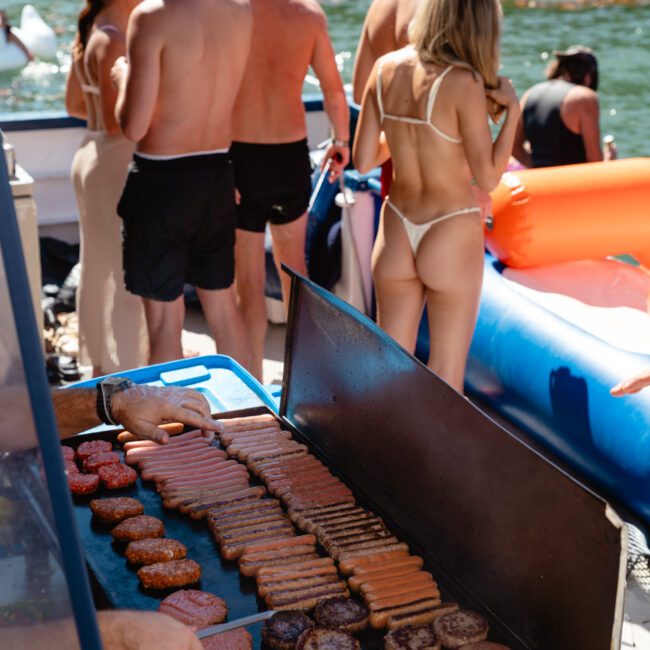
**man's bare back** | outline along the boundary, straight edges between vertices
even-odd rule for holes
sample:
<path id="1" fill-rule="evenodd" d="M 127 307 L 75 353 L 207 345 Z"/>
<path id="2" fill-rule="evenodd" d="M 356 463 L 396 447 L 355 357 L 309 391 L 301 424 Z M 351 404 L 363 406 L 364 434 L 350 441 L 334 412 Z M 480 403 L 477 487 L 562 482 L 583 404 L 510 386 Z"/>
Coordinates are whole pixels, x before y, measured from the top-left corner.
<path id="1" fill-rule="evenodd" d="M 121 125 L 127 137 L 137 143 L 137 151 L 150 154 L 169 155 L 228 148 L 231 140 L 231 118 L 234 101 L 243 77 L 251 41 L 252 21 L 249 0 L 145 0 L 134 10 L 129 24 L 128 43 L 129 66 L 125 86 L 118 105 Z"/>
<path id="2" fill-rule="evenodd" d="M 408 42 L 408 27 L 414 15 L 418 0 L 373 0 L 365 20 L 357 50 L 353 79 L 354 102 L 361 103 L 363 92 L 369 75 L 376 60 L 387 53 L 404 47 Z"/>
<path id="3" fill-rule="evenodd" d="M 325 15 L 316 0 L 252 0 L 253 18 L 253 37 L 246 71 L 235 106 L 233 121 L 233 140 L 262 144 L 294 142 L 306 138 L 306 124 L 302 96 L 303 83 L 310 64 L 324 69 L 325 85 L 341 84 L 336 67 L 331 65 L 334 56 L 328 34 Z M 315 69 L 317 76 L 321 77 L 321 69 Z M 322 90 L 326 92 L 330 89 L 326 87 Z"/>

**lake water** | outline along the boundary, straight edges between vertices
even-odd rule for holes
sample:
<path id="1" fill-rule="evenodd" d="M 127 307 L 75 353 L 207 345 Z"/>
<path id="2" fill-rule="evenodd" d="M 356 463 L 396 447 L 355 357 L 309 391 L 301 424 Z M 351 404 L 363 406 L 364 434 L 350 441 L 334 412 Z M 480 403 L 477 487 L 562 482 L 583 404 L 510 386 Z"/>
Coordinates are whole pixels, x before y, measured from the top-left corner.
<path id="1" fill-rule="evenodd" d="M 614 133 L 621 156 L 650 155 L 648 136 L 650 130 L 650 8 L 647 3 L 629 3 L 571 10 L 544 7 L 522 9 L 506 1 L 502 54 L 502 72 L 513 79 L 519 93 L 543 78 L 543 73 L 554 49 L 562 49 L 575 42 L 590 45 L 598 55 L 600 67 L 601 120 L 603 133 Z M 60 44 L 57 61 L 33 63 L 17 73 L 0 73 L 0 114 L 63 110 L 63 90 L 69 63 L 69 44 L 74 36 L 76 16 L 82 4 L 68 0 L 34 0 L 34 4 L 44 18 L 57 32 Z M 329 19 L 331 33 L 344 79 L 349 82 L 359 33 L 370 0 L 342 0 L 323 4 Z M 22 4 L 13 2 L 4 5 L 13 21 L 18 22 Z M 304 88 L 316 92 L 317 87 L 309 76 Z"/>

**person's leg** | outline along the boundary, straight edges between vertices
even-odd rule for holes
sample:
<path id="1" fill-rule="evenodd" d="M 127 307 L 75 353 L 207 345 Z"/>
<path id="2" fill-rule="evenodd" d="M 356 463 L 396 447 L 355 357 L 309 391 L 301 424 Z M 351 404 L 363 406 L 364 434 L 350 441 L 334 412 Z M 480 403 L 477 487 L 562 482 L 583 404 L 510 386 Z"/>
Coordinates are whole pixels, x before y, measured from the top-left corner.
<path id="1" fill-rule="evenodd" d="M 150 349 L 149 363 L 153 364 L 182 359 L 183 355 L 181 340 L 185 311 L 183 294 L 173 301 L 162 301 L 147 299 L 143 299 L 149 337 Z"/>
<path id="2" fill-rule="evenodd" d="M 416 264 L 419 276 L 427 287 L 427 309 L 430 337 L 430 350 L 428 367 L 458 391 L 463 392 L 466 359 L 476 323 L 483 273 L 483 232 L 480 219 L 476 214 L 470 214 L 457 217 L 433 226 L 421 242 L 418 252 Z"/>
<path id="3" fill-rule="evenodd" d="M 262 380 L 262 371 L 265 339 L 267 328 L 267 317 L 264 293 L 265 277 L 264 233 L 238 229 L 236 234 L 235 253 L 235 270 L 236 288 L 245 330 L 247 332 L 250 357 L 250 370 L 257 379 Z"/>
<path id="4" fill-rule="evenodd" d="M 250 353 L 243 319 L 236 300 L 235 285 L 231 285 L 228 289 L 210 290 L 197 288 L 197 293 L 201 303 L 203 311 L 217 346 L 217 352 L 231 357 L 247 369 L 251 368 Z"/>
<path id="5" fill-rule="evenodd" d="M 281 281 L 285 311 L 288 311 L 291 279 L 281 269 L 281 264 L 285 264 L 302 275 L 307 276 L 307 267 L 305 257 L 305 243 L 308 215 L 305 213 L 297 219 L 291 222 L 283 224 L 271 224 L 270 228 L 272 237 L 274 261 Z"/>
<path id="6" fill-rule="evenodd" d="M 377 303 L 377 324 L 409 352 L 414 353 L 419 325 L 422 314 L 424 299 L 424 288 L 417 274 L 412 251 L 402 224 L 390 209 L 383 208 L 379 229 L 372 256 L 372 273 Z"/>

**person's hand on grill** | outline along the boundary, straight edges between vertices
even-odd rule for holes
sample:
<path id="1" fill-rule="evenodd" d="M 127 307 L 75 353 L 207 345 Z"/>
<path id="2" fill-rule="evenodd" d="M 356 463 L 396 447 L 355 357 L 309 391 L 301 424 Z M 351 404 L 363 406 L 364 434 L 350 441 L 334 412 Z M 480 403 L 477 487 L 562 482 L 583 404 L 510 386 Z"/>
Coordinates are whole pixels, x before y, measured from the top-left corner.
<path id="1" fill-rule="evenodd" d="M 619 397 L 640 392 L 641 390 L 650 385 L 650 369 L 647 369 L 611 388 L 610 392 L 614 397 Z"/>
<path id="2" fill-rule="evenodd" d="M 203 650 L 203 647 L 191 628 L 162 613 L 143 611 L 130 611 L 103 611 L 98 613 L 98 620 L 102 642 L 104 650 Z"/>
<path id="3" fill-rule="evenodd" d="M 211 440 L 214 436 L 214 432 L 222 432 L 223 425 L 212 418 L 208 401 L 200 392 L 189 388 L 167 387 L 155 387 L 143 385 L 136 385 L 113 395 L 112 400 L 112 414 L 115 420 L 131 433 L 141 438 L 153 440 L 164 445 L 169 441 L 169 434 L 157 426 L 169 422 L 179 422 L 202 430 L 204 436 Z"/>

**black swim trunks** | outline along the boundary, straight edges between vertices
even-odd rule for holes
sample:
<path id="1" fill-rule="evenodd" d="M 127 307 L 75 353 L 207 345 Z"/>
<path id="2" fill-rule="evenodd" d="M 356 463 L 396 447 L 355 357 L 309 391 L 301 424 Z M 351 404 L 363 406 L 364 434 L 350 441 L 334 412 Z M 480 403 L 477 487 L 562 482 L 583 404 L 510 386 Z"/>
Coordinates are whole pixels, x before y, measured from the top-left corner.
<path id="1" fill-rule="evenodd" d="M 186 282 L 202 289 L 225 289 L 234 282 L 235 209 L 233 171 L 227 153 L 214 153 L 162 160 L 155 160 L 135 155 L 130 167 L 125 187 L 118 206 L 118 214 L 123 218 L 123 265 L 127 290 L 144 298 L 170 302 L 179 297 Z"/>
<path id="2" fill-rule="evenodd" d="M 277 225 L 292 222 L 306 212 L 311 194 L 311 166 L 307 141 L 301 141 L 283 144 L 260 144 L 233 142 L 230 153 L 234 168 L 235 184 L 241 195 L 241 200 L 237 208 L 237 228 L 255 232 L 264 232 L 267 221 Z"/>

